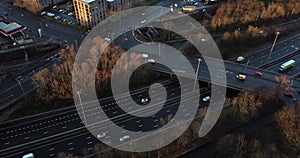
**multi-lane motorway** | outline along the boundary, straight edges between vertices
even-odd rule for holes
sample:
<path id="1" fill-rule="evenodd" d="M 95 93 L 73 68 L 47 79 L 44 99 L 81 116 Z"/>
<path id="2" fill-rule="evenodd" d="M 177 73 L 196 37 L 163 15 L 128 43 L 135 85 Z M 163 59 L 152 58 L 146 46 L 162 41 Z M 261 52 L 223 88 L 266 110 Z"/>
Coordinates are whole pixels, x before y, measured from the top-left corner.
<path id="1" fill-rule="evenodd" d="M 2 145 L 0 148 L 0 157 L 21 157 L 24 153 L 33 152 L 39 157 L 56 157 L 58 152 L 64 152 L 70 155 L 77 155 L 92 154 L 94 145 L 101 142 L 86 130 L 74 107 L 68 108 L 9 122 L 0 124 L 0 142 Z M 260 88 L 266 85 L 271 86 L 276 84 L 273 77 L 280 75 L 277 73 L 278 65 L 271 66 L 266 70 L 258 70 L 263 73 L 263 77 L 258 77 L 253 74 L 259 69 L 253 67 L 264 65 L 267 59 L 268 49 L 249 57 L 250 65 L 245 72 L 245 66 L 229 62 L 225 62 L 226 72 L 214 73 L 218 78 L 227 77 L 228 84 L 232 87 L 240 89 L 244 89 L 249 87 L 256 88 Z M 46 21 L 39 17 L 23 11 L 16 9 L 16 12 L 10 13 L 9 18 L 16 21 L 24 21 L 26 26 L 34 30 L 47 23 L 49 27 L 43 29 L 45 34 L 61 41 L 74 41 L 75 38 L 80 44 L 82 37 L 80 32 L 66 26 L 61 26 L 51 22 Z M 176 103 L 171 103 L 168 107 L 162 110 L 160 114 L 154 115 L 152 120 L 146 123 L 142 120 L 129 117 L 124 118 L 120 116 L 121 121 L 117 121 L 124 130 L 123 132 L 125 136 L 127 129 L 135 128 L 135 130 L 140 131 L 159 128 L 161 125 L 159 119 L 167 115 L 176 113 Z M 295 51 L 299 48 L 299 35 L 282 43 L 277 44 L 270 57 L 270 62 L 283 56 L 281 53 L 291 53 Z M 113 100 L 108 99 L 102 108 L 94 104 L 85 107 L 84 111 L 87 117 L 93 118 L 102 110 L 116 116 L 120 113 Z M 101 118 L 96 117 L 100 123 L 96 129 L 103 139 L 112 139 L 106 129 L 110 126 Z M 126 35 L 128 41 L 124 42 L 121 37 L 116 41 L 122 48 L 127 49 L 138 44 L 129 33 Z M 175 98 L 179 95 L 177 82 L 172 81 L 168 81 L 164 84 L 168 87 L 169 97 Z M 200 66 L 199 79 L 208 81 L 210 77 L 204 60 Z M 139 17 L 132 16 L 119 24 L 123 25 L 131 24 L 137 21 L 138 23 L 145 18 L 138 16 Z M 160 10 L 153 11 L 151 10 L 145 10 L 147 22 L 158 17 L 151 17 L 152 15 L 159 16 Z M 237 74 L 244 71 L 247 75 L 246 81 L 240 81 L 235 78 Z M 31 83 L 27 80 L 21 81 L 24 89 L 30 89 Z M 0 103 L 11 99 L 17 95 L 16 93 L 0 99 Z M 297 65 L 285 73 L 290 74 L 297 74 Z M 11 81 L 15 83 L 16 92 L 22 93 L 22 90 L 16 81 Z M 157 58 L 157 55 L 149 54 L 158 61 L 164 62 L 165 59 Z M 198 67 L 195 58 L 191 62 L 194 68 Z M 294 80 L 294 87 L 299 88 L 299 82 Z M 207 106 L 207 102 L 200 102 L 200 107 Z M 141 91 L 136 97 L 143 96 L 145 92 Z M 193 102 L 196 98 L 187 98 L 189 102 Z M 202 91 L 206 93 L 200 97 L 203 98 L 210 91 Z M 153 101 L 161 102 L 158 96 Z M 147 108 L 140 111 L 148 114 Z M 297 53 L 293 58 L 299 60 Z M 131 102 L 125 99 L 124 101 L 131 105 Z M 183 69 L 179 65 L 178 70 Z M 182 85 L 183 87 L 192 85 Z M 20 12 L 24 15 L 22 18 Z M 28 17 L 28 20 L 22 19 Z M 157 96 L 161 95 L 158 92 Z M 295 94 L 298 99 L 298 94 Z M 35 19 L 30 18 L 35 17 Z"/>
<path id="2" fill-rule="evenodd" d="M 87 149 L 90 153 L 95 144 L 100 142 L 86 130 L 78 116 L 76 109 L 73 107 L 59 111 L 50 114 L 43 114 L 31 119 L 19 120 L 17 124 L 12 124 L 12 122 L 8 122 L 0 125 L 1 129 L 0 132 L 1 138 L 0 142 L 4 145 L 0 147 L 0 157 L 15 157 L 21 155 L 25 152 L 34 152 L 37 156 L 46 157 L 56 156 L 56 153 L 63 151 L 63 152 L 77 154 L 82 154 L 83 147 Z M 170 114 L 174 114 L 177 103 L 172 103 L 161 111 L 162 112 L 152 116 L 152 123 L 148 121 L 146 126 L 140 118 L 136 119 L 128 117 L 129 118 L 124 119 L 124 115 L 117 123 L 124 128 L 123 134 L 126 135 L 126 126 L 133 126 L 137 129 L 142 131 L 146 128 L 155 129 L 161 126 L 159 119 Z M 178 93 L 179 88 L 177 84 L 172 80 L 162 83 L 166 86 L 171 98 L 175 98 L 181 93 Z M 94 118 L 93 115 L 97 115 L 102 109 L 96 104 L 92 104 L 84 107 L 86 117 Z M 106 123 L 104 119 L 96 117 L 99 120 L 94 120 L 102 123 L 99 126 L 99 134 L 105 133 L 105 139 L 111 139 L 110 135 L 107 131 L 110 125 Z M 106 104 L 103 109 L 106 113 L 114 114 L 118 112 L 117 108 L 112 104 L 116 104 L 112 99 L 105 100 Z M 154 88 L 153 93 L 157 94 L 152 98 L 159 100 L 160 93 L 156 93 Z M 135 96 L 144 95 L 145 90 L 135 94 Z M 144 107 L 140 112 L 148 113 L 148 108 Z M 206 106 L 207 104 L 203 102 L 201 105 Z M 181 87 L 183 88 L 190 85 L 185 85 Z M 192 97 L 189 101 L 193 101 Z M 195 103 L 196 106 L 199 103 Z M 113 138 L 118 140 L 119 138 Z"/>

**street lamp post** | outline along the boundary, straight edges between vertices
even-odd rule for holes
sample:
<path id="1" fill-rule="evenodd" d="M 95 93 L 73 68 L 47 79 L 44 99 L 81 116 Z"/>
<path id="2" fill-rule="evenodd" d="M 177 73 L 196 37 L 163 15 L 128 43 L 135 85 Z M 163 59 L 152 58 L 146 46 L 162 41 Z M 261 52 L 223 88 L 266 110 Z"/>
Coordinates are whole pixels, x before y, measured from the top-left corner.
<path id="1" fill-rule="evenodd" d="M 194 84 L 193 88 L 193 92 L 194 92 L 196 85 L 197 79 L 198 81 L 198 77 L 199 69 L 201 60 L 202 59 L 198 58 L 198 63 L 195 76 Z"/>
<path id="2" fill-rule="evenodd" d="M 78 43 L 76 39 L 74 40 L 75 44 L 75 50 L 78 51 Z"/>
<path id="3" fill-rule="evenodd" d="M 159 42 L 158 49 L 159 57 L 161 57 L 161 46 Z"/>
<path id="4" fill-rule="evenodd" d="M 274 40 L 273 44 L 271 48 L 267 59 L 267 64 L 269 61 L 270 57 L 272 53 L 277 40 L 278 36 L 280 33 L 281 32 L 276 32 L 276 36 Z"/>
<path id="5" fill-rule="evenodd" d="M 25 92 L 20 81 L 17 79 L 15 79 L 19 85 L 23 93 L 24 95 L 25 93 Z"/>
<path id="6" fill-rule="evenodd" d="M 81 92 L 77 91 L 77 94 L 79 98 L 80 104 L 82 111 L 85 123 L 86 126 L 87 124 L 87 122 L 84 110 L 81 98 L 80 93 Z"/>
<path id="7" fill-rule="evenodd" d="M 245 74 L 249 63 L 249 61 L 248 59 L 246 66 L 244 70 L 244 73 L 242 74 Z"/>

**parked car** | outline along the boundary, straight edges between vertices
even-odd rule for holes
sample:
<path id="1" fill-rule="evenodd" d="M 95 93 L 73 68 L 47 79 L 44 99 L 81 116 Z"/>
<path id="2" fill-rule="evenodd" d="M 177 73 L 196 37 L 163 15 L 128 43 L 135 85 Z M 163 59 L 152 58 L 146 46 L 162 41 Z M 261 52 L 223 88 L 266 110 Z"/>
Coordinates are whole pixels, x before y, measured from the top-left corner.
<path id="1" fill-rule="evenodd" d="M 261 77 L 263 74 L 261 72 L 257 71 L 256 73 L 255 71 L 255 75 Z"/>
<path id="2" fill-rule="evenodd" d="M 69 12 L 67 15 L 69 16 L 73 16 L 75 14 L 73 12 Z"/>
<path id="3" fill-rule="evenodd" d="M 44 11 L 39 14 L 42 15 L 42 16 L 48 14 Z"/>
<path id="4" fill-rule="evenodd" d="M 63 9 L 60 9 L 59 12 L 64 14 L 68 12 L 67 11 Z"/>
<path id="5" fill-rule="evenodd" d="M 49 12 L 48 11 L 47 16 L 52 17 L 56 16 L 55 15 L 54 13 Z"/>
<path id="6" fill-rule="evenodd" d="M 59 20 L 63 19 L 60 17 L 62 16 L 58 16 L 58 15 L 54 17 L 54 19 Z"/>
<path id="7" fill-rule="evenodd" d="M 142 24 L 146 23 L 146 20 L 142 20 L 141 23 Z"/>

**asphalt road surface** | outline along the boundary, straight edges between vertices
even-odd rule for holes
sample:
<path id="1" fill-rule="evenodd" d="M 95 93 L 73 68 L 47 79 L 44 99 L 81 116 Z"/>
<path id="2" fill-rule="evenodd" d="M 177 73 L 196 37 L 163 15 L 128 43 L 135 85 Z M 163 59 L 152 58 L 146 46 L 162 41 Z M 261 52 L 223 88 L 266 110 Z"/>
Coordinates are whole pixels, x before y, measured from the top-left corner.
<path id="1" fill-rule="evenodd" d="M 12 122 L 1 124 L 0 134 L 1 138 L 0 143 L 4 145 L 0 147 L 0 157 L 20 157 L 23 153 L 34 152 L 39 157 L 56 157 L 58 152 L 64 152 L 70 155 L 82 154 L 85 152 L 91 154 L 94 145 L 100 142 L 86 130 L 78 116 L 77 111 L 74 109 L 51 115 L 44 114 L 37 116 L 33 119 L 16 120 L 17 123 Z M 80 44 L 83 38 L 81 31 L 74 29 L 48 21 L 39 16 L 34 15 L 22 9 L 14 8 L 14 12 L 9 12 L 8 19 L 16 21 L 32 30 L 36 30 L 42 26 L 44 35 L 57 39 L 62 42 L 66 40 L 69 42 L 76 40 Z M 228 82 L 231 87 L 241 88 L 250 87 L 260 88 L 265 85 L 271 86 L 275 84 L 274 80 L 274 76 L 278 74 L 259 69 L 264 74 L 261 78 L 253 75 L 258 69 L 250 67 L 246 70 L 247 77 L 246 81 L 239 81 L 234 77 L 239 73 L 244 71 L 246 65 L 241 65 L 227 62 L 226 65 L 227 71 L 218 73 L 217 72 L 215 77 L 227 77 Z M 125 122 L 119 122 L 120 126 L 124 128 L 124 135 L 126 135 L 126 129 L 134 129 L 139 131 L 150 130 L 145 128 L 160 128 L 159 119 L 162 115 L 167 115 L 176 112 L 176 103 L 170 105 L 161 111 L 161 115 L 155 115 L 151 121 L 145 123 L 141 120 L 126 117 Z M 140 15 L 130 17 L 125 21 L 120 21 L 121 27 L 126 24 L 139 23 L 143 20 L 150 21 L 160 16 L 160 10 L 145 10 L 147 17 L 145 18 Z M 129 48 L 137 44 L 129 32 L 123 37 L 119 39 L 120 45 Z M 86 117 L 91 117 L 97 114 L 101 108 L 95 105 L 91 105 L 85 108 Z M 199 78 L 205 80 L 209 79 L 208 71 L 205 67 L 205 62 L 201 62 Z M 119 115 L 118 110 L 113 106 L 114 102 L 107 101 L 106 111 L 112 115 Z M 22 91 L 15 81 L 13 81 L 16 92 L 3 98 L 0 102 L 12 99 L 15 95 L 19 95 Z M 103 126 L 102 123 L 97 126 L 100 134 L 105 133 L 104 139 L 111 139 L 110 134 L 106 132 L 105 128 L 98 128 Z M 277 52 L 281 47 L 276 47 L 271 57 L 272 60 L 280 56 Z M 24 78 L 21 83 L 26 85 L 25 89 L 30 89 L 30 82 Z M 6 4 L 0 3 L 0 11 L 2 12 L 7 8 Z M 176 91 L 176 87 L 172 81 L 169 91 Z M 174 92 L 167 95 L 170 97 L 175 97 L 179 94 Z M 294 87 L 299 88 L 299 82 L 294 80 Z M 287 46 L 291 51 L 295 50 L 288 42 Z M 208 103 L 200 102 L 200 107 L 206 106 Z M 125 43 L 124 38 L 127 37 L 129 42 Z M 192 102 L 196 98 L 187 98 Z M 296 99 L 300 97 L 299 94 L 295 94 Z M 196 62 L 192 63 L 194 68 L 196 67 Z M 156 102 L 160 102 L 159 96 L 157 98 Z M 162 4 L 168 6 L 170 2 Z M 95 121 L 102 121 L 102 117 Z M 150 112 L 145 109 L 144 113 Z M 137 138 L 131 135 L 132 139 Z M 49 27 L 44 27 L 46 23 Z M 162 59 L 155 58 L 157 61 Z M 259 60 L 258 63 L 264 63 Z M 282 49 L 286 49 L 283 45 Z M 265 58 L 260 60 L 266 60 L 266 56 Z M 120 138 L 112 138 L 117 140 Z M 83 151 L 84 147 L 87 150 Z M 108 36 L 112 36 L 110 33 Z M 300 40 L 294 40 L 293 42 Z M 292 45 L 296 46 L 296 43 Z"/>

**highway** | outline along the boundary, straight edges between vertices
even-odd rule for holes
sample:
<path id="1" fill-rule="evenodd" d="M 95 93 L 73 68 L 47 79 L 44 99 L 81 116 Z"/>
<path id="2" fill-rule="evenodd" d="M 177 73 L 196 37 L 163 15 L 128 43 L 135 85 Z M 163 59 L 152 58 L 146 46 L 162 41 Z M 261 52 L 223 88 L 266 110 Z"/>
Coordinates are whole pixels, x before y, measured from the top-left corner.
<path id="1" fill-rule="evenodd" d="M 55 153 L 62 151 L 69 150 L 69 146 L 73 144 L 78 147 L 78 144 L 82 144 L 82 140 L 92 139 L 87 142 L 87 147 L 99 142 L 86 130 L 78 116 L 77 112 L 73 107 L 66 111 L 58 112 L 54 115 L 48 116 L 50 115 L 44 114 L 40 115 L 37 119 L 32 119 L 28 118 L 25 120 L 31 120 L 26 122 L 20 122 L 16 125 L 12 122 L 1 124 L 0 134 L 2 138 L 0 142 L 5 145 L 0 148 L 0 156 L 3 157 L 10 155 L 9 157 L 17 156 L 14 154 L 21 154 L 25 151 L 31 150 L 38 154 L 38 153 L 43 154 L 48 153 L 41 150 L 34 149 L 43 147 Z M 118 123 L 124 128 L 132 126 L 136 129 L 147 130 L 143 128 L 156 128 L 160 127 L 159 118 L 176 112 L 173 107 L 176 107 L 176 103 L 173 104 L 164 109 L 159 115 L 159 113 L 152 117 L 152 124 L 148 121 L 143 123 L 143 120 L 139 119 L 128 118 L 127 120 L 122 117 L 122 121 Z M 92 117 L 102 110 L 101 108 L 93 104 L 89 106 L 85 106 L 85 112 L 87 117 Z M 178 86 L 172 81 L 168 81 L 166 87 L 169 87 L 168 92 L 173 92 L 169 95 L 175 98 L 178 94 Z M 105 100 L 108 109 L 103 108 L 103 110 L 113 114 L 116 112 L 116 108 L 109 103 L 109 100 Z M 61 145 L 67 142 L 69 142 L 66 148 L 58 148 L 57 146 L 64 147 Z M 100 120 L 93 120 L 96 121 L 102 122 L 103 118 L 97 118 Z M 100 127 L 107 127 L 104 122 Z M 98 132 L 100 133 L 105 132 L 105 128 Z M 106 133 L 106 138 L 109 139 L 109 133 Z M 136 96 L 142 95 L 140 94 L 144 92 L 137 93 Z M 147 112 L 147 108 L 144 108 L 143 112 Z M 126 130 L 124 130 L 124 134 L 126 134 Z M 154 98 L 159 100 L 159 97 Z M 147 124 L 147 127 L 142 125 Z M 75 140 L 71 138 L 76 137 Z M 95 143 L 90 143 L 91 141 Z"/>
<path id="2" fill-rule="evenodd" d="M 281 74 L 287 75 L 293 77 L 294 77 L 300 74 L 300 66 L 299 64 L 295 64 L 295 66 L 282 72 L 277 69 L 285 62 L 290 60 L 291 59 L 295 60 L 297 62 L 295 63 L 300 63 L 300 51 L 296 51 L 298 52 L 293 56 L 287 59 L 280 62 L 278 62 L 274 64 L 267 68 L 267 70 L 269 70 L 273 72 L 277 72 Z"/>
<path id="3" fill-rule="evenodd" d="M 288 55 L 293 53 L 299 50 L 300 48 L 300 34 L 298 34 L 296 35 L 283 41 L 277 42 L 271 54 L 270 56 L 270 53 L 271 46 L 261 50 L 255 53 L 252 53 L 244 57 L 246 57 L 245 64 L 249 59 L 249 65 L 256 67 L 258 67 L 262 66 L 279 58 L 281 58 Z M 268 60 L 268 56 L 269 57 L 269 61 L 266 60 Z"/>
<path id="4" fill-rule="evenodd" d="M 20 157 L 23 153 L 34 152 L 37 157 L 56 157 L 58 152 L 64 152 L 70 155 L 74 155 L 86 153 L 91 154 L 94 145 L 100 142 L 86 130 L 78 116 L 76 109 L 73 107 L 65 109 L 13 121 L 0 124 L 0 143 L 3 144 L 0 148 L 0 157 Z M 228 83 L 230 87 L 239 89 L 252 88 L 261 88 L 266 85 L 270 86 L 275 85 L 274 78 L 278 73 L 272 72 L 255 68 L 251 64 L 246 71 L 247 77 L 246 81 L 239 81 L 234 77 L 239 73 L 244 71 L 245 65 L 238 64 L 229 62 L 225 62 L 226 71 L 213 74 L 218 78 L 222 78 L 226 75 Z M 107 99 L 103 111 L 113 116 L 119 116 L 115 119 L 124 130 L 126 136 L 126 130 L 131 129 L 137 131 L 146 131 L 160 127 L 159 118 L 176 112 L 176 103 L 172 103 L 149 121 L 144 122 L 143 120 L 118 115 L 121 113 L 117 109 L 113 100 Z M 55 29 L 46 30 L 45 33 L 62 41 L 66 40 L 71 41 L 82 38 L 82 35 L 73 35 L 75 30 L 65 32 L 60 30 L 70 28 L 57 28 L 55 23 L 49 22 L 49 27 Z M 99 130 L 99 134 L 106 133 L 104 139 L 111 139 L 109 134 L 105 128 L 109 128 L 109 124 L 107 124 L 103 118 L 97 118 L 96 122 L 101 121 L 94 130 Z M 123 36 L 116 40 L 124 49 L 129 48 L 138 44 L 129 33 L 125 37 L 129 37 L 129 42 L 125 44 Z M 0 104 L 9 100 L 22 93 L 21 87 L 17 85 L 16 81 L 12 81 L 15 85 L 15 92 L 5 97 L 0 96 Z M 87 117 L 93 117 L 103 109 L 92 104 L 85 107 L 85 112 Z M 207 68 L 204 61 L 200 64 L 199 79 L 206 81 L 210 79 Z M 178 85 L 171 81 L 167 83 L 168 92 L 172 92 L 168 96 L 175 99 L 178 95 Z M 145 10 L 146 15 L 155 15 L 156 17 L 146 17 L 148 22 L 159 16 L 158 10 Z M 29 78 L 21 81 L 24 90 L 27 91 L 32 88 Z M 135 17 L 129 17 L 128 21 L 122 21 L 121 24 L 125 25 L 126 23 L 131 24 L 133 20 L 139 22 L 144 19 L 138 16 L 139 20 Z M 271 59 L 279 58 L 277 51 L 281 47 L 274 47 L 276 48 L 272 54 Z M 261 78 L 254 75 L 255 71 L 260 71 L 264 74 Z M 158 61 L 164 62 L 165 59 L 156 58 L 154 54 L 149 54 Z M 294 86 L 299 89 L 300 85 L 298 81 L 294 79 Z M 194 68 L 197 66 L 196 59 L 192 59 L 191 62 Z M 289 52 L 294 50 L 287 41 L 287 46 L 282 48 L 290 48 Z M 207 103 L 201 102 L 199 108 L 207 105 Z M 193 102 L 194 98 L 187 98 L 187 102 Z M 147 108 L 143 108 L 142 113 L 148 113 Z M 209 95 L 209 91 L 203 91 L 204 95 Z M 180 65 L 178 65 L 178 70 L 184 71 Z M 161 102 L 158 96 L 154 101 Z M 154 67 L 162 70 L 156 63 Z M 33 31 L 39 26 L 32 26 Z M 39 19 L 44 23 L 47 23 L 43 19 Z M 295 94 L 297 98 L 300 98 L 299 94 Z M 265 63 L 263 60 L 256 63 Z M 15 18 L 15 20 L 21 20 L 21 18 Z M 143 94 L 136 94 L 136 97 Z M 28 26 L 33 21 L 29 21 Z M 84 147 L 87 151 L 82 151 Z M 131 136 L 133 139 L 138 137 Z M 190 85 L 182 85 L 185 86 L 192 86 Z M 28 16 L 27 13 L 23 15 Z M 14 17 L 18 15 L 11 15 Z M 17 12 L 13 14 L 19 14 Z M 296 39 L 290 39 L 291 41 Z M 118 121 L 120 119 L 123 121 Z"/>

